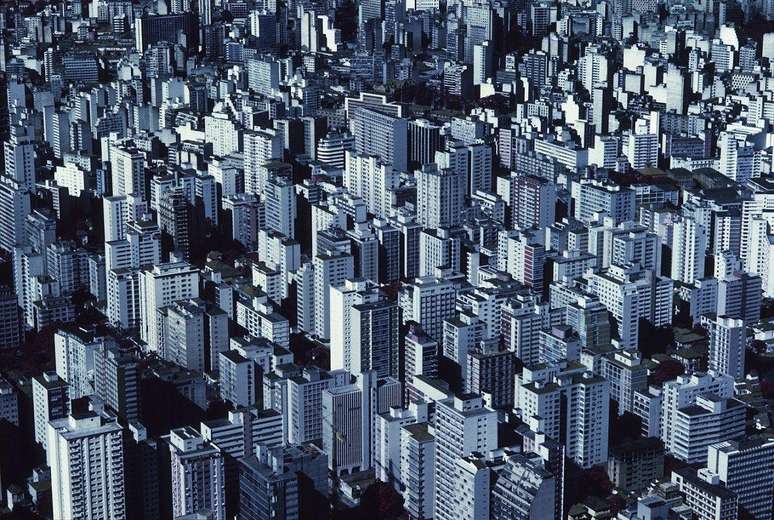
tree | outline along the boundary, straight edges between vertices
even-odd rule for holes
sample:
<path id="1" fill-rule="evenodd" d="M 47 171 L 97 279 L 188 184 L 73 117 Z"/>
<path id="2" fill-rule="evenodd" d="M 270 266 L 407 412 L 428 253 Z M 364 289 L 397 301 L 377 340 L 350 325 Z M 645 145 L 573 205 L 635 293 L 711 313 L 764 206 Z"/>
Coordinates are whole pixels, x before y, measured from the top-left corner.
<path id="1" fill-rule="evenodd" d="M 390 484 L 377 481 L 366 490 L 361 498 L 358 514 L 359 518 L 367 518 L 385 520 L 393 520 L 408 518 L 407 514 L 403 508 L 403 499 Z"/>
<path id="2" fill-rule="evenodd" d="M 664 360 L 658 367 L 650 377 L 650 383 L 652 384 L 659 385 L 667 381 L 673 380 L 684 372 L 683 366 L 677 360 Z"/>

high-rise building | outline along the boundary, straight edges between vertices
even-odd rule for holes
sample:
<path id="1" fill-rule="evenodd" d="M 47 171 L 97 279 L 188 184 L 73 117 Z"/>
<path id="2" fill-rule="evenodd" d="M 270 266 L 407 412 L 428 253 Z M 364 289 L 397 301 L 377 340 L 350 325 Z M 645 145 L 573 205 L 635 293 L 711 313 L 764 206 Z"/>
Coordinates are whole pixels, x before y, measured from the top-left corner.
<path id="1" fill-rule="evenodd" d="M 70 404 L 67 383 L 63 380 L 53 371 L 48 371 L 32 378 L 32 388 L 34 423 L 35 441 L 46 450 L 48 439 L 48 427 L 49 421 L 65 418 L 69 414 Z"/>
<path id="2" fill-rule="evenodd" d="M 350 242 L 350 250 L 354 258 L 355 270 L 355 276 L 368 280 L 375 283 L 379 281 L 379 263 L 380 259 L 379 250 L 379 242 L 373 229 L 367 222 L 357 222 L 352 230 L 345 232 Z"/>
<path id="3" fill-rule="evenodd" d="M 204 303 L 198 300 L 179 300 L 169 305 L 162 307 L 157 310 L 159 353 L 164 358 L 190 370 L 203 371 L 208 367 L 207 360 L 207 339 L 205 335 L 208 329 Z"/>
<path id="4" fill-rule="evenodd" d="M 555 220 L 556 193 L 554 184 L 546 179 L 530 175 L 513 175 L 509 178 L 510 186 L 509 192 L 510 198 L 508 202 L 511 215 L 511 224 L 514 229 L 526 229 L 534 227 L 543 229 L 553 224 Z"/>
<path id="5" fill-rule="evenodd" d="M 247 61 L 247 65 L 248 87 L 258 94 L 269 96 L 273 95 L 275 90 L 279 88 L 280 76 L 280 62 L 272 57 L 268 56 L 266 57 L 258 57 Z"/>
<path id="6" fill-rule="evenodd" d="M 207 26 L 212 24 L 212 15 L 213 5 L 211 0 L 198 0 L 198 4 L 199 20 L 201 26 Z"/>
<path id="7" fill-rule="evenodd" d="M 438 377 L 438 342 L 425 335 L 418 327 L 410 326 L 409 333 L 405 336 L 403 354 L 404 359 L 403 366 L 403 372 L 401 380 L 408 384 L 412 384 L 414 376 L 425 376 L 429 378 L 434 378 Z"/>
<path id="8" fill-rule="evenodd" d="M 21 345 L 23 337 L 22 328 L 21 314 L 18 302 L 17 296 L 8 286 L 0 286 L 0 350 L 7 349 L 17 348 Z"/>
<path id="9" fill-rule="evenodd" d="M 453 512 L 455 518 L 472 520 L 479 518 L 491 518 L 492 492 L 492 486 L 494 479 L 494 473 L 500 461 L 493 460 L 495 451 L 475 452 L 457 459 L 449 479 L 455 491 L 454 495 L 450 496 L 448 502 L 448 509 Z M 436 499 L 436 508 L 438 504 Z"/>
<path id="10" fill-rule="evenodd" d="M 328 388 L 322 392 L 322 435 L 324 451 L 328 454 L 328 467 L 337 474 L 350 473 L 367 469 L 366 461 L 369 457 L 366 453 L 371 447 L 364 445 L 363 440 L 369 419 L 368 412 L 363 403 L 364 397 L 363 390 L 357 383 L 343 386 Z"/>
<path id="11" fill-rule="evenodd" d="M 409 160 L 411 164 L 420 169 L 424 165 L 433 162 L 435 156 L 435 152 L 441 150 L 441 127 L 432 123 L 425 119 L 418 119 L 416 120 L 411 120 L 408 125 L 408 132 Z"/>
<path id="12" fill-rule="evenodd" d="M 262 196 L 265 206 L 265 211 L 266 227 L 291 239 L 295 238 L 296 204 L 296 198 L 295 189 L 291 177 L 283 175 L 270 175 L 264 185 L 264 190 Z"/>
<path id="13" fill-rule="evenodd" d="M 4 150 L 5 176 L 11 179 L 27 189 L 32 189 L 36 182 L 36 159 L 34 147 L 34 138 L 32 125 L 23 123 L 11 126 L 8 140 L 4 142 Z"/>
<path id="14" fill-rule="evenodd" d="M 378 241 L 378 249 L 379 283 L 392 283 L 397 281 L 400 277 L 401 265 L 402 261 L 401 254 L 401 235 L 400 230 L 389 222 L 385 220 L 375 218 L 372 223 L 372 228 Z"/>
<path id="15" fill-rule="evenodd" d="M 484 453 L 497 447 L 496 412 L 484 406 L 482 398 L 474 395 L 466 395 L 461 397 L 450 398 L 436 402 L 435 435 L 435 471 L 437 476 L 446 475 L 450 477 L 455 473 L 457 461 L 474 452 Z M 454 505 L 458 500 L 458 491 L 452 478 L 435 478 L 434 517 L 441 520 L 450 520 L 457 518 Z"/>
<path id="16" fill-rule="evenodd" d="M 689 467 L 685 467 L 672 472 L 671 482 L 677 485 L 678 490 L 685 498 L 685 503 L 697 517 L 703 520 L 708 520 L 714 518 L 739 518 L 738 497 L 732 492 L 720 485 L 719 479 L 716 475 L 708 474 Z"/>
<path id="17" fill-rule="evenodd" d="M 236 511 L 240 493 L 239 460 L 250 456 L 256 447 L 262 446 L 270 448 L 283 445 L 283 415 L 273 409 L 259 410 L 253 407 L 245 407 L 229 413 L 225 418 L 201 422 L 200 429 L 203 438 L 222 451 L 224 462 L 224 468 L 226 508 L 227 514 Z"/>
<path id="18" fill-rule="evenodd" d="M 734 440 L 743 437 L 745 433 L 745 406 L 742 402 L 735 399 L 722 398 L 710 393 L 706 393 L 696 397 L 695 403 L 677 409 L 674 415 L 674 434 L 675 441 L 669 451 L 674 457 L 692 464 L 706 461 L 708 456 L 707 449 L 711 444 L 725 440 Z"/>
<path id="19" fill-rule="evenodd" d="M 25 240 L 25 222 L 27 217 L 31 212 L 31 202 L 29 190 L 19 183 L 8 177 L 2 176 L 0 180 L 0 247 L 7 252 L 12 252 L 14 247 Z"/>
<path id="20" fill-rule="evenodd" d="M 415 174 L 417 181 L 417 222 L 426 228 L 452 227 L 457 225 L 461 222 L 465 191 L 465 174 L 451 169 L 440 169 L 434 162 L 423 166 L 421 170 L 417 170 Z"/>
<path id="21" fill-rule="evenodd" d="M 342 371 L 324 372 L 316 368 L 306 367 L 300 375 L 288 379 L 287 386 L 287 398 L 288 442 L 295 444 L 300 444 L 322 438 L 323 421 L 322 416 L 322 392 L 326 389 L 349 384 L 350 378 L 349 374 Z"/>
<path id="22" fill-rule="evenodd" d="M 337 474 L 368 470 L 372 467 L 374 432 L 374 420 L 378 414 L 386 412 L 392 407 L 400 405 L 402 401 L 401 384 L 392 378 L 379 379 L 374 371 L 366 371 L 358 375 L 355 383 L 329 387 L 322 392 L 322 437 L 324 450 L 328 455 L 328 467 Z"/>
<path id="23" fill-rule="evenodd" d="M 59 282 L 59 289 L 64 294 L 71 294 L 81 290 L 85 291 L 89 286 L 88 252 L 84 249 L 77 247 L 73 241 L 59 241 L 49 245 L 45 251 L 46 273 Z"/>
<path id="24" fill-rule="evenodd" d="M 512 231 L 502 231 L 498 233 L 497 244 L 498 251 L 497 256 L 497 265 L 500 270 L 508 273 L 517 281 L 534 288 L 539 291 L 543 288 L 543 268 L 545 261 L 545 247 L 542 243 L 542 238 L 536 230 L 514 230 Z"/>
<path id="25" fill-rule="evenodd" d="M 297 518 L 301 516 L 320 514 L 312 497 L 315 492 L 326 497 L 329 492 L 327 462 L 327 455 L 312 443 L 308 444 L 271 447 L 259 446 L 254 455 L 247 456 L 239 460 L 239 520 L 251 520 L 257 518 Z"/>
<path id="26" fill-rule="evenodd" d="M 428 422 L 420 422 L 403 426 L 400 430 L 400 480 L 403 486 L 404 507 L 412 518 L 433 518 L 435 503 L 435 483 L 438 477 L 436 473 L 436 442 Z"/>
<path id="27" fill-rule="evenodd" d="M 484 324 L 475 314 L 468 312 L 460 312 L 457 316 L 451 317 L 443 321 L 442 338 L 442 347 L 444 356 L 459 365 L 461 377 L 465 377 L 468 371 L 467 368 L 468 358 L 467 353 L 475 347 L 483 338 L 484 328 Z"/>
<path id="28" fill-rule="evenodd" d="M 579 184 L 572 184 L 572 196 L 575 200 L 574 211 L 574 217 L 581 222 L 588 224 L 595 220 L 595 215 L 604 212 L 613 219 L 615 226 L 626 221 L 635 221 L 636 193 L 633 189 L 599 181 L 583 181 Z"/>
<path id="29" fill-rule="evenodd" d="M 483 395 L 492 409 L 511 409 L 514 401 L 514 391 L 513 380 L 516 370 L 516 354 L 512 351 L 502 349 L 498 338 L 490 341 L 482 341 L 467 353 L 467 372 L 464 376 L 466 392 Z"/>
<path id="30" fill-rule="evenodd" d="M 233 350 L 218 353 L 219 394 L 220 398 L 236 407 L 256 405 L 256 388 L 257 368 L 254 362 Z"/>
<path id="31" fill-rule="evenodd" d="M 127 224 L 124 237 L 105 243 L 105 262 L 107 271 L 123 269 L 135 270 L 139 268 L 160 263 L 161 259 L 161 235 L 158 225 L 150 220 L 137 220 Z"/>
<path id="32" fill-rule="evenodd" d="M 367 370 L 375 370 L 379 377 L 398 376 L 398 303 L 388 301 L 375 286 L 361 279 L 348 280 L 338 287 L 332 287 L 330 293 L 331 369 L 345 369 L 356 376 Z"/>
<path id="33" fill-rule="evenodd" d="M 664 478 L 664 452 L 662 443 L 657 438 L 645 437 L 613 447 L 610 451 L 610 457 L 607 467 L 608 476 L 616 488 L 631 492 L 639 492 L 643 490 L 653 482 Z"/>
<path id="34" fill-rule="evenodd" d="M 516 453 L 506 457 L 505 465 L 497 471 L 497 479 L 492 488 L 490 515 L 496 518 L 552 518 L 556 506 L 555 501 L 557 480 L 551 472 L 545 469 L 543 459 L 537 453 Z"/>
<path id="35" fill-rule="evenodd" d="M 565 323 L 578 333 L 582 348 L 594 349 L 596 347 L 603 347 L 610 344 L 611 334 L 611 328 L 607 310 L 599 301 L 591 295 L 582 295 L 576 300 L 571 302 L 566 306 Z"/>
<path id="36" fill-rule="evenodd" d="M 283 422 L 282 414 L 273 409 L 259 410 L 253 407 L 247 407 L 229 413 L 226 418 L 201 422 L 201 433 L 205 440 L 217 446 L 226 456 L 236 460 L 248 455 L 257 444 L 272 447 L 281 445 L 283 441 Z M 229 463 L 227 458 L 226 466 L 228 470 Z"/>
<path id="37" fill-rule="evenodd" d="M 339 170 L 344 170 L 346 163 L 346 152 L 354 150 L 354 137 L 348 133 L 330 133 L 318 141 L 317 145 L 316 158 L 321 163 Z"/>
<path id="38" fill-rule="evenodd" d="M 642 362 L 642 357 L 638 350 L 619 350 L 600 357 L 598 365 L 599 369 L 599 374 L 609 382 L 611 399 L 615 400 L 618 405 L 618 414 L 622 415 L 626 412 L 634 412 L 634 392 L 644 392 L 647 387 L 647 367 Z"/>
<path id="39" fill-rule="evenodd" d="M 112 196 L 135 195 L 146 201 L 146 189 L 144 167 L 144 156 L 138 149 L 134 147 L 131 141 L 125 142 L 116 142 L 111 144 L 109 152 L 110 156 Z"/>
<path id="40" fill-rule="evenodd" d="M 570 363 L 526 366 L 521 375 L 516 377 L 515 400 L 514 407 L 520 411 L 523 422 L 538 421 L 540 431 L 565 445 L 567 457 L 580 466 L 586 468 L 606 462 L 608 457 L 609 403 L 609 383 L 604 379 L 588 371 L 581 365 Z"/>
<path id="41" fill-rule="evenodd" d="M 733 396 L 734 379 L 729 376 L 710 373 L 694 373 L 690 375 L 681 375 L 674 380 L 665 382 L 662 388 L 661 397 L 660 432 L 661 439 L 667 452 L 671 452 L 676 449 L 680 440 L 676 433 L 676 419 L 679 409 L 688 407 L 695 404 L 697 398 L 706 394 L 710 394 L 722 399 L 727 399 Z M 700 411 L 703 415 L 706 410 Z"/>
<path id="42" fill-rule="evenodd" d="M 187 258 L 191 254 L 192 216 L 192 209 L 182 187 L 174 187 L 163 192 L 158 203 L 158 219 L 159 227 L 163 234 L 170 238 L 172 247 L 176 254 L 180 254 Z"/>
<path id="43" fill-rule="evenodd" d="M 104 343 L 94 351 L 94 386 L 95 392 L 119 417 L 128 422 L 137 421 L 140 417 L 140 371 L 138 359 L 127 350 L 122 349 L 116 344 Z"/>
<path id="44" fill-rule="evenodd" d="M 760 318 L 762 294 L 762 277 L 757 274 L 744 272 L 741 263 L 732 257 L 716 257 L 715 279 L 717 277 L 717 315 L 743 320 L 746 324 L 757 322 Z"/>
<path id="45" fill-rule="evenodd" d="M 642 270 L 638 266 L 622 268 L 613 264 L 602 273 L 587 273 L 590 292 L 598 297 L 600 302 L 606 307 L 618 325 L 619 345 L 623 348 L 636 348 L 639 335 L 639 319 L 645 319 L 654 324 L 667 325 L 672 322 L 672 304 L 673 280 L 655 275 L 652 271 Z"/>
<path id="46" fill-rule="evenodd" d="M 667 88 L 666 110 L 669 111 L 673 110 L 679 114 L 685 113 L 690 83 L 681 69 L 673 66 L 669 68 L 664 78 L 664 82 Z"/>
<path id="47" fill-rule="evenodd" d="M 54 335 L 54 350 L 57 375 L 69 385 L 69 396 L 70 400 L 94 394 L 92 382 L 93 378 L 95 352 L 99 349 L 106 338 L 96 337 L 92 331 L 81 329 L 70 328 L 57 331 Z"/>
<path id="48" fill-rule="evenodd" d="M 745 353 L 747 340 L 744 320 L 730 318 L 723 316 L 707 316 L 702 318 L 702 324 L 707 328 L 709 335 L 709 369 L 717 373 L 730 376 L 738 381 L 743 379 L 745 375 Z"/>
<path id="49" fill-rule="evenodd" d="M 718 166 L 718 171 L 725 176 L 734 181 L 744 185 L 751 179 L 760 175 L 761 162 L 761 158 L 753 143 L 747 140 L 747 136 L 741 133 L 725 131 L 720 133 L 718 140 L 718 147 L 720 150 L 720 156 Z"/>
<path id="50" fill-rule="evenodd" d="M 704 277 L 706 250 L 708 245 L 707 230 L 703 225 L 691 218 L 684 218 L 674 224 L 672 238 L 672 256 L 671 279 L 692 285 L 697 279 Z"/>
<path id="51" fill-rule="evenodd" d="M 539 358 L 541 362 L 554 363 L 564 360 L 573 361 L 579 361 L 581 353 L 581 348 L 578 336 L 569 326 L 565 325 L 554 326 L 547 330 L 540 331 L 538 336 L 540 347 L 540 353 Z"/>
<path id="52" fill-rule="evenodd" d="M 593 123 L 597 134 L 602 135 L 607 134 L 609 130 L 609 119 L 610 113 L 613 107 L 613 97 L 610 89 L 600 86 L 596 86 L 591 93 L 593 106 Z"/>
<path id="53" fill-rule="evenodd" d="M 248 247 L 255 243 L 256 239 L 256 232 L 261 225 L 261 221 L 265 219 L 265 208 L 261 206 L 256 196 L 252 194 L 239 193 L 224 198 L 222 202 L 224 217 L 222 223 L 226 235 Z"/>
<path id="54" fill-rule="evenodd" d="M 164 437 L 169 446 L 171 457 L 171 478 L 172 512 L 174 518 L 204 510 L 209 511 L 214 520 L 225 520 L 225 485 L 223 453 L 220 449 L 204 439 L 202 435 L 193 428 L 189 426 L 172 430 L 169 435 Z"/>
<path id="55" fill-rule="evenodd" d="M 318 254 L 313 260 L 313 298 L 314 332 L 318 337 L 326 339 L 330 337 L 330 323 L 331 309 L 330 304 L 331 288 L 342 285 L 345 280 L 354 277 L 354 258 L 349 254 L 334 251 L 329 254 Z"/>
<path id="56" fill-rule="evenodd" d="M 459 273 L 462 269 L 462 233 L 453 231 L 448 228 L 440 228 L 436 229 L 424 229 L 419 235 L 419 277 L 435 275 L 437 269 L 444 269 Z"/>
<path id="57" fill-rule="evenodd" d="M 157 313 L 160 308 L 179 300 L 199 297 L 199 272 L 186 262 L 172 262 L 163 264 L 158 264 L 140 271 L 139 278 L 140 327 L 141 337 L 151 349 L 158 351 L 161 345 L 161 341 Z"/>
<path id="58" fill-rule="evenodd" d="M 54 518 L 80 519 L 107 518 L 121 520 L 126 518 L 123 441 L 122 428 L 114 418 L 104 413 L 89 411 L 49 421 L 47 443 L 47 463 L 51 470 L 51 485 Z"/>
<path id="59" fill-rule="evenodd" d="M 237 125 L 229 116 L 223 105 L 216 104 L 211 115 L 205 116 L 204 120 L 205 134 L 207 141 L 213 143 L 213 155 L 220 157 L 224 157 L 239 150 L 239 133 Z"/>
<path id="60" fill-rule="evenodd" d="M 486 83 L 488 79 L 492 77 L 495 69 L 494 56 L 494 42 L 487 40 L 473 46 L 473 85 L 480 85 Z"/>
<path id="61" fill-rule="evenodd" d="M 407 154 L 408 149 L 407 138 L 408 123 L 406 119 L 389 115 L 371 107 L 360 106 L 355 108 L 351 108 L 349 112 L 351 130 L 355 140 L 354 150 L 359 154 L 366 155 L 375 155 L 384 163 L 390 165 L 399 172 L 406 171 L 408 167 Z"/>
<path id="62" fill-rule="evenodd" d="M 244 134 L 244 175 L 245 193 L 259 195 L 263 193 L 264 188 L 264 184 L 267 179 L 260 175 L 260 168 L 272 160 L 278 160 L 282 158 L 282 137 L 278 133 L 266 131 L 246 131 Z"/>
<path id="63" fill-rule="evenodd" d="M 732 440 L 726 440 L 709 446 L 706 471 L 717 476 L 720 484 L 738 496 L 739 510 L 745 512 L 756 520 L 770 520 L 774 515 L 774 497 L 771 491 L 774 486 L 774 438 L 764 436 Z"/>
<path id="64" fill-rule="evenodd" d="M 177 43 L 179 34 L 184 37 L 187 45 L 191 48 L 198 48 L 199 25 L 195 14 L 189 10 L 181 10 L 181 12 L 166 14 L 147 14 L 135 19 L 135 31 L 136 47 L 139 52 L 144 52 L 147 48 L 160 42 Z"/>
<path id="65" fill-rule="evenodd" d="M 366 156 L 349 151 L 345 153 L 345 164 L 343 182 L 344 187 L 353 195 L 364 199 L 369 212 L 379 217 L 388 216 L 391 205 L 391 191 L 398 187 L 399 179 L 399 171 L 395 169 L 389 163 L 384 163 L 375 155 Z"/>
<path id="66" fill-rule="evenodd" d="M 628 137 L 623 144 L 624 152 L 632 168 L 639 170 L 648 166 L 653 166 L 657 165 L 659 153 L 659 146 L 658 135 L 651 130 L 649 122 L 643 119 L 638 119 L 635 124 L 633 129 L 629 132 Z"/>
<path id="67" fill-rule="evenodd" d="M 444 321 L 454 315 L 457 292 L 455 285 L 452 281 L 429 276 L 415 279 L 402 285 L 399 297 L 399 305 L 402 311 L 402 320 L 404 324 L 409 321 L 413 321 L 419 324 L 424 332 L 430 337 L 438 341 L 443 339 Z"/>
<path id="68" fill-rule="evenodd" d="M 401 429 L 405 426 L 421 422 L 426 422 L 428 418 L 428 408 L 427 403 L 410 403 L 408 408 L 392 407 L 386 412 L 374 416 L 374 431 L 373 436 L 374 442 L 373 463 L 377 478 L 382 481 L 399 485 L 403 480 L 402 472 L 403 454 L 401 439 L 402 434 Z"/>

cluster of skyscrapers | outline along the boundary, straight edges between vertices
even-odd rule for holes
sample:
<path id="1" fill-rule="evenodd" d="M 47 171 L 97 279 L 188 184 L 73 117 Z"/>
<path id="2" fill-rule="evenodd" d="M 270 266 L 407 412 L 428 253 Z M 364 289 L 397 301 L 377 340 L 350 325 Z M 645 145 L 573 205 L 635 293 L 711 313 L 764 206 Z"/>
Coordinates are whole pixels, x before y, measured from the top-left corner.
<path id="1" fill-rule="evenodd" d="M 536 0 L 68 0 L 0 4 L 0 502 L 4 510 L 58 520 L 364 518 L 384 504 L 398 504 L 380 517 L 447 520 L 526 519 L 774 519 L 773 322 L 769 301 L 774 295 L 774 58 L 774 1 Z"/>

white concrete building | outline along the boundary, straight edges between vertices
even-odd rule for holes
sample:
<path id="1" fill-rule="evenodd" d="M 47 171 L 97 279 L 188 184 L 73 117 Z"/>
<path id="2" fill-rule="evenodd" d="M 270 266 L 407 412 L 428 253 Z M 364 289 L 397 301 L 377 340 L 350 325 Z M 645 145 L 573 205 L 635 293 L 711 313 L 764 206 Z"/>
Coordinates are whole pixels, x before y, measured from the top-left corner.
<path id="1" fill-rule="evenodd" d="M 47 463 L 51 470 L 51 482 L 53 509 L 53 517 L 59 519 L 85 520 L 95 518 L 126 519 L 123 442 L 122 429 L 114 417 L 90 411 L 84 414 L 72 415 L 49 422 L 47 442 Z"/>
<path id="2" fill-rule="evenodd" d="M 69 414 L 70 405 L 68 391 L 68 384 L 53 371 L 48 371 L 32 378 L 32 387 L 35 441 L 47 451 L 49 421 L 65 418 Z"/>
<path id="3" fill-rule="evenodd" d="M 115 196 L 134 194 L 145 200 L 146 196 L 145 184 L 144 157 L 140 150 L 136 149 L 131 141 L 121 142 L 116 141 L 111 143 L 109 150 L 110 163 L 111 167 L 112 195 Z"/>
<path id="4" fill-rule="evenodd" d="M 450 168 L 440 169 L 436 163 L 429 163 L 414 173 L 417 180 L 417 222 L 426 228 L 453 227 L 461 222 L 464 200 L 466 179 L 464 172 Z"/>
<path id="5" fill-rule="evenodd" d="M 482 397 L 469 395 L 464 397 L 454 397 L 436 402 L 435 434 L 436 444 L 436 476 L 446 475 L 447 478 L 435 478 L 435 495 L 434 518 L 441 520 L 459 520 L 459 513 L 454 505 L 459 492 L 452 477 L 456 473 L 458 460 L 474 452 L 484 453 L 497 447 L 497 419 L 496 412 L 484 406 Z M 487 515 L 475 518 L 488 518 Z"/>
<path id="6" fill-rule="evenodd" d="M 727 399 L 733 396 L 734 380 L 730 376 L 711 373 L 696 373 L 689 375 L 681 375 L 674 380 L 665 382 L 662 387 L 661 400 L 661 413 L 660 436 L 668 453 L 676 449 L 678 440 L 676 433 L 676 417 L 679 409 L 695 404 L 697 398 L 704 394 L 712 394 L 718 397 Z"/>
<path id="7" fill-rule="evenodd" d="M 92 394 L 94 390 L 93 384 L 94 378 L 94 357 L 96 350 L 100 348 L 103 340 L 86 331 L 79 329 L 74 331 L 58 330 L 54 336 L 54 350 L 57 375 L 69 385 L 69 399 L 75 399 Z"/>
<path id="8" fill-rule="evenodd" d="M 163 264 L 158 264 L 140 271 L 139 278 L 140 336 L 151 351 L 157 351 L 160 345 L 159 330 L 157 315 L 158 309 L 179 300 L 199 297 L 199 271 L 186 262 L 171 262 Z"/>
<path id="9" fill-rule="evenodd" d="M 545 469 L 543 460 L 537 453 L 516 453 L 506 457 L 505 465 L 498 470 L 497 480 L 492 487 L 491 506 L 490 514 L 492 518 L 522 518 L 528 520 L 550 519 L 554 517 L 556 507 L 555 500 L 556 494 L 557 478 Z"/>
<path id="10" fill-rule="evenodd" d="M 709 333 L 709 369 L 720 374 L 724 374 L 732 377 L 738 381 L 743 379 L 745 375 L 745 353 L 747 340 L 744 320 L 720 316 L 708 316 L 702 318 L 702 323 L 707 329 Z"/>
<path id="11" fill-rule="evenodd" d="M 692 218 L 687 217 L 673 223 L 672 255 L 671 276 L 673 280 L 692 285 L 696 280 L 704 277 L 705 262 L 708 243 L 707 230 L 702 224 L 697 222 Z"/>
<path id="12" fill-rule="evenodd" d="M 769 436 L 723 441 L 709 446 L 706 471 L 716 476 L 723 486 L 737 495 L 740 509 L 744 509 L 757 520 L 771 520 L 774 516 L 774 461 L 774 438 Z"/>
<path id="13" fill-rule="evenodd" d="M 428 421 L 427 403 L 411 403 L 408 408 L 391 407 L 388 412 L 376 415 L 374 419 L 374 444 L 373 463 L 376 477 L 383 482 L 392 482 L 399 488 L 402 482 L 401 463 L 402 465 L 401 430 L 404 426 Z"/>
<path id="14" fill-rule="evenodd" d="M 391 190 L 397 187 L 400 179 L 399 174 L 391 165 L 382 163 L 377 156 L 360 155 L 348 150 L 345 153 L 345 164 L 343 180 L 344 188 L 353 195 L 362 198 L 366 203 L 369 212 L 378 217 L 387 217 L 391 206 Z"/>
<path id="15" fill-rule="evenodd" d="M 342 285 L 346 279 L 354 277 L 354 260 L 352 255 L 333 251 L 332 254 L 320 254 L 314 257 L 312 264 L 314 289 L 313 295 L 314 315 L 314 332 L 320 339 L 328 339 L 330 335 L 330 318 L 331 312 L 330 303 L 331 287 L 336 287 Z"/>
<path id="16" fill-rule="evenodd" d="M 429 276 L 415 279 L 411 282 L 403 283 L 399 297 L 399 304 L 402 311 L 402 319 L 404 324 L 408 321 L 414 321 L 419 323 L 425 333 L 432 338 L 438 340 L 442 339 L 443 327 L 444 320 L 451 318 L 454 314 L 457 291 L 454 283 L 449 280 Z"/>
<path id="17" fill-rule="evenodd" d="M 679 490 L 685 497 L 685 503 L 690 507 L 696 518 L 700 520 L 729 520 L 738 518 L 738 497 L 732 492 L 720 484 L 718 477 L 701 471 L 698 472 L 694 469 L 688 467 L 672 472 L 671 482 L 677 484 Z"/>
<path id="18" fill-rule="evenodd" d="M 549 437 L 563 443 L 566 448 L 566 456 L 582 467 L 587 468 L 606 462 L 608 457 L 609 407 L 610 392 L 608 381 L 586 370 L 582 365 L 575 363 L 563 363 L 551 365 L 538 365 L 533 368 L 526 367 L 521 375 L 516 377 L 515 398 L 515 408 L 523 421 L 538 420 L 542 431 Z"/>
<path id="19" fill-rule="evenodd" d="M 202 422 L 200 426 L 200 432 L 205 441 L 211 443 L 224 453 L 236 459 L 251 455 L 254 451 L 254 446 L 261 445 L 272 447 L 279 446 L 283 443 L 283 425 L 282 414 L 274 410 L 258 410 L 253 408 L 234 411 L 230 411 L 226 418 Z"/>
<path id="20" fill-rule="evenodd" d="M 432 434 L 432 429 L 425 421 L 406 425 L 400 428 L 400 479 L 403 489 L 404 507 L 409 514 L 411 518 L 433 518 L 435 501 L 435 480 L 440 477 L 435 473 L 435 438 Z"/>
<path id="21" fill-rule="evenodd" d="M 265 209 L 266 227 L 291 239 L 295 237 L 295 222 L 297 210 L 295 187 L 290 177 L 277 175 L 270 175 L 264 184 L 264 188 L 261 193 L 261 197 L 265 205 Z"/>
<path id="22" fill-rule="evenodd" d="M 282 158 L 283 148 L 282 137 L 277 133 L 266 131 L 246 131 L 244 134 L 244 161 L 245 183 L 245 193 L 259 195 L 263 192 L 265 179 L 259 178 L 259 168 L 269 161 Z"/>
<path id="23" fill-rule="evenodd" d="M 306 367 L 300 376 L 289 378 L 287 386 L 288 420 L 288 443 L 299 444 L 322 438 L 322 392 L 327 389 L 348 384 L 350 379 L 349 374 L 343 371 L 324 372 L 319 369 Z"/>
<path id="24" fill-rule="evenodd" d="M 330 334 L 331 366 L 332 370 L 343 369 L 356 376 L 367 370 L 375 370 L 380 377 L 392 376 L 398 377 L 398 336 L 399 322 L 397 305 L 393 302 L 389 302 L 372 283 L 362 279 L 348 279 L 340 286 L 330 288 Z"/>
<path id="25" fill-rule="evenodd" d="M 706 461 L 708 456 L 707 449 L 709 445 L 725 440 L 735 440 L 745 435 L 745 429 L 746 407 L 741 401 L 719 397 L 710 393 L 706 393 L 696 397 L 695 403 L 679 408 L 674 415 L 674 442 L 670 449 L 670 453 L 677 458 L 692 464 Z"/>
<path id="26" fill-rule="evenodd" d="M 171 478 L 172 510 L 173 518 L 205 510 L 211 511 L 213 520 L 225 520 L 225 488 L 224 459 L 222 450 L 209 442 L 191 426 L 172 430 L 168 436 L 163 437 L 169 445 L 171 456 Z"/>
<path id="27" fill-rule="evenodd" d="M 213 109 L 212 114 L 204 117 L 204 131 L 206 142 L 212 143 L 213 149 L 212 153 L 216 156 L 223 157 L 239 150 L 239 141 L 240 133 L 237 126 L 232 120 L 222 104 L 217 104 Z"/>
<path id="28" fill-rule="evenodd" d="M 219 379 L 218 384 L 219 394 L 222 400 L 232 403 L 235 407 L 250 406 L 256 404 L 256 366 L 253 361 L 244 357 L 234 350 L 218 353 L 218 371 Z"/>

